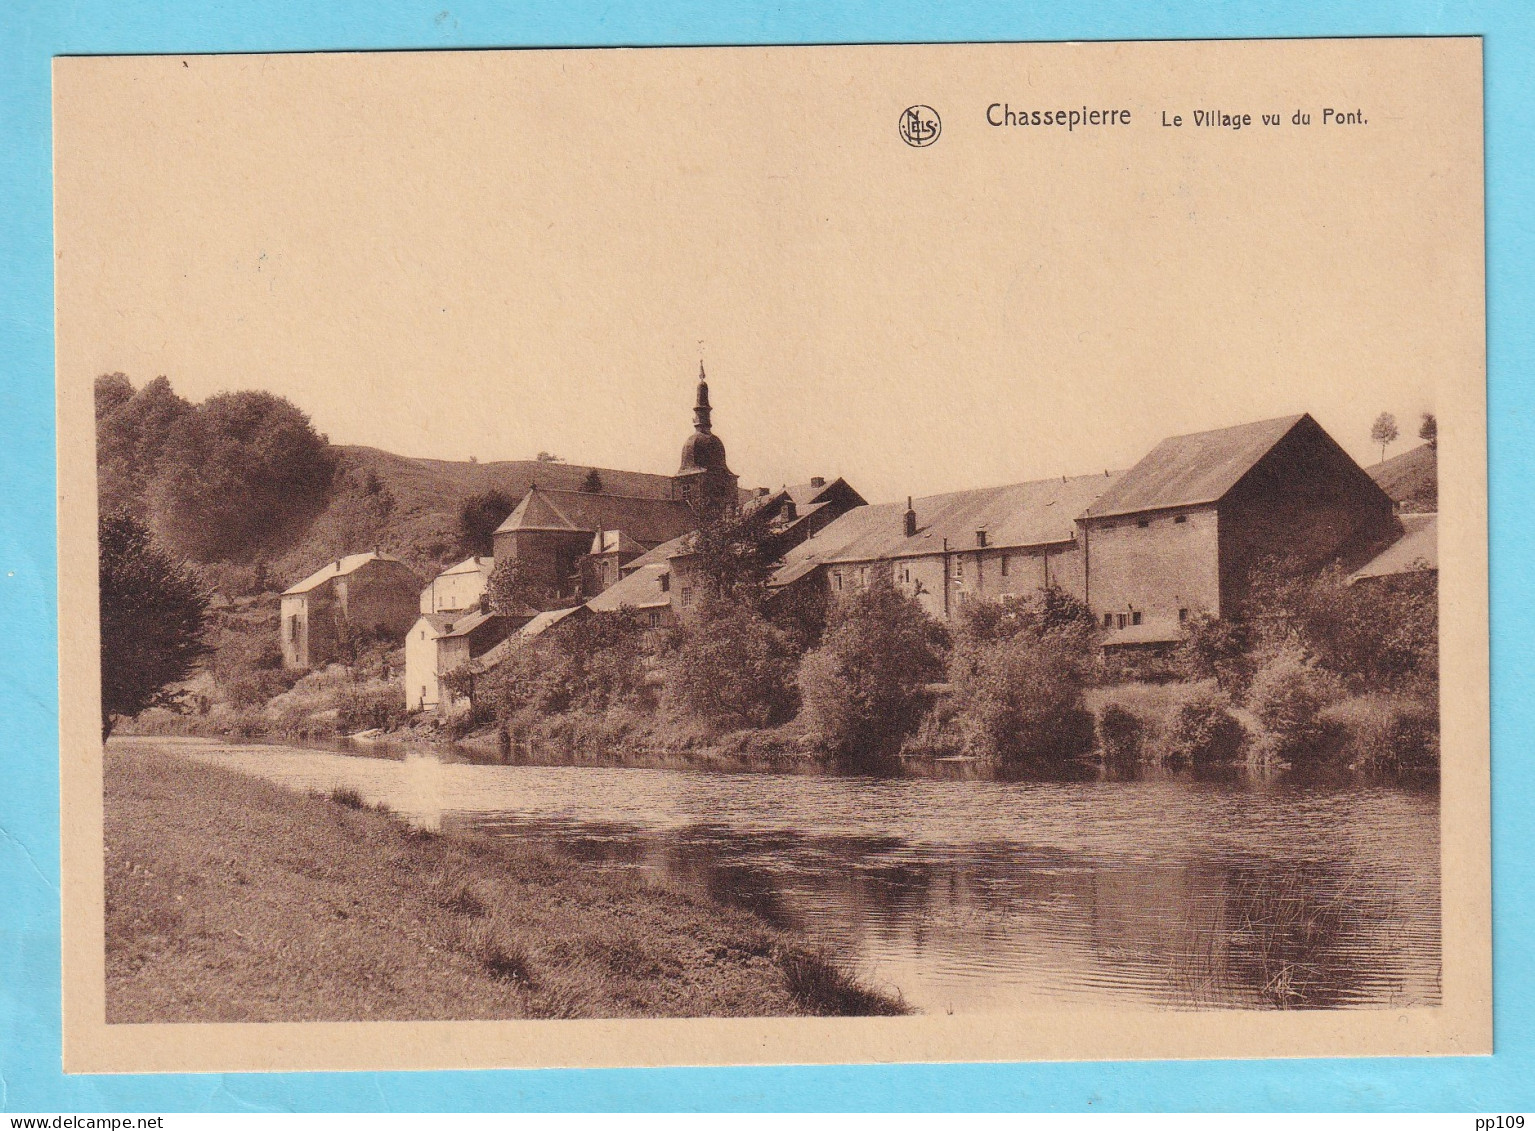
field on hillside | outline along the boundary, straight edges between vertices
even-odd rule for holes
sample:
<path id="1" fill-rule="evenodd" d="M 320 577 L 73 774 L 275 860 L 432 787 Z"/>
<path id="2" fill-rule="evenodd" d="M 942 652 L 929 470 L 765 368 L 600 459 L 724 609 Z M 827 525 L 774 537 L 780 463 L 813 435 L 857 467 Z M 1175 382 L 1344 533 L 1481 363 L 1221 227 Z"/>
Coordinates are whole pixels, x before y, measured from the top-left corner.
<path id="1" fill-rule="evenodd" d="M 1426 443 L 1365 469 L 1381 487 L 1408 512 L 1437 512 L 1437 450 Z"/>
<path id="2" fill-rule="evenodd" d="M 328 560 L 377 547 L 398 556 L 426 580 L 448 564 L 467 556 L 458 532 L 458 508 L 468 497 L 496 489 L 515 502 L 533 485 L 558 490 L 581 490 L 593 469 L 588 466 L 537 460 L 488 462 L 449 461 L 401 456 L 370 447 L 338 446 L 340 465 L 326 506 L 301 539 L 275 563 L 274 574 L 285 585 L 300 579 Z M 671 483 L 669 476 L 598 468 L 597 474 L 604 492 L 652 498 L 669 498 Z"/>

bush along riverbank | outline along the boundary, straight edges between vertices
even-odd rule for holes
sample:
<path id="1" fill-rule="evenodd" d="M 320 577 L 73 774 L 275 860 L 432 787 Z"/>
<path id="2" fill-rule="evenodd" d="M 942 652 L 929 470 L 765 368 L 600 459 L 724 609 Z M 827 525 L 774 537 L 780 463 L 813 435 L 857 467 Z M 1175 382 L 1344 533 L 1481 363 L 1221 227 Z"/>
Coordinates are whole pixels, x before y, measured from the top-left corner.
<path id="1" fill-rule="evenodd" d="M 835 959 L 743 911 L 620 875 L 581 869 L 553 853 L 476 836 L 433 834 L 371 807 L 351 791 L 308 797 L 256 779 L 116 739 L 108 746 L 105 765 L 106 938 L 107 1021 L 111 1022 L 368 1020 L 676 1016 L 883 1015 L 906 1012 L 897 994 L 867 988 Z"/>
<path id="2" fill-rule="evenodd" d="M 457 684 L 471 705 L 449 728 L 512 760 L 588 761 L 674 758 L 706 765 L 829 763 L 876 769 L 916 758 L 961 758 L 1024 772 L 1069 766 L 1279 769 L 1431 780 L 1439 763 L 1436 578 L 1426 571 L 1386 583 L 1348 587 L 1338 575 L 1256 583 L 1245 605 L 1224 619 L 1193 617 L 1180 640 L 1155 651 L 1105 655 L 1094 619 L 1081 602 L 1058 590 L 967 604 L 951 630 L 928 617 L 915 601 L 881 579 L 837 602 L 821 621 L 789 618 L 748 594 L 706 597 L 683 628 L 659 633 L 622 612 L 561 625 L 518 650 L 497 669 Z"/>
<path id="3" fill-rule="evenodd" d="M 1057 589 L 965 603 L 952 623 L 940 623 L 882 574 L 828 602 L 770 593 L 748 539 L 713 538 L 701 544 L 694 597 L 679 628 L 653 628 L 629 610 L 570 617 L 514 649 L 491 671 L 449 671 L 443 680 L 464 707 L 449 718 L 405 715 L 399 653 L 385 642 L 363 643 L 345 662 L 296 678 L 271 671 L 274 655 L 233 634 L 220 646 L 207 678 L 216 685 L 211 707 L 193 713 L 147 712 L 132 726 L 144 732 L 311 739 L 378 729 L 409 740 L 462 739 L 497 760 L 685 763 L 714 768 L 789 767 L 822 764 L 879 769 L 917 758 L 961 758 L 1019 772 L 1095 764 L 1117 770 L 1147 766 L 1279 768 L 1419 779 L 1437 774 L 1439 744 L 1437 575 L 1429 570 L 1351 586 L 1336 571 L 1298 579 L 1275 565 L 1257 569 L 1242 601 L 1220 618 L 1193 616 L 1178 639 L 1144 650 L 1105 654 L 1097 621 L 1079 600 Z"/>

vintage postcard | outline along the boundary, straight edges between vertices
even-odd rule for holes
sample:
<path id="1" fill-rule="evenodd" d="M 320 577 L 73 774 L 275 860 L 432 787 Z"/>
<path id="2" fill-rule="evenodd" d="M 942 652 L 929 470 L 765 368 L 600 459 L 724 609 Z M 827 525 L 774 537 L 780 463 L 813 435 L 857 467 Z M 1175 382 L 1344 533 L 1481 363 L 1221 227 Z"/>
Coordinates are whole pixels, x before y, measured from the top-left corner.
<path id="1" fill-rule="evenodd" d="M 59 58 L 54 70 L 65 1056 L 69 1071 L 201 1071 L 1488 1053 L 1491 1037 L 1481 41 L 1422 39 L 558 50 Z"/>

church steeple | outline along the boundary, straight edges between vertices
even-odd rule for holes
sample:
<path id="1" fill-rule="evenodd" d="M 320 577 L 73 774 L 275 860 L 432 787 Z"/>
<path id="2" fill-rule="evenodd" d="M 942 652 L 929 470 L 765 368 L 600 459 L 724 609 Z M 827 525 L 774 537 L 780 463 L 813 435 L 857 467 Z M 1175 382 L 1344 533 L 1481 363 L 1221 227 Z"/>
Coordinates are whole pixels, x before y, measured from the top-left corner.
<path id="1" fill-rule="evenodd" d="M 712 410 L 704 365 L 701 360 L 694 410 L 694 431 L 687 439 L 683 446 L 679 470 L 673 481 L 674 495 L 688 502 L 703 521 L 707 520 L 736 504 L 737 478 L 728 468 L 724 443 L 712 431 Z"/>
<path id="2" fill-rule="evenodd" d="M 709 400 L 709 391 L 703 363 L 700 359 L 699 376 L 694 414 L 694 421 L 696 430 L 706 434 L 711 432 L 711 406 Z"/>

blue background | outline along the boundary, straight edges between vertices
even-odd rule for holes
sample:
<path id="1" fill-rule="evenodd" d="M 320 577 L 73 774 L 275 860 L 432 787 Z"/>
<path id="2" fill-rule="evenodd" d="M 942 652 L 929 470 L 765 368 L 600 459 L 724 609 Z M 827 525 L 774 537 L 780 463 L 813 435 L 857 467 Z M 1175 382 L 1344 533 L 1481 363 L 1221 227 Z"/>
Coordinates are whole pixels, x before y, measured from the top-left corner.
<path id="1" fill-rule="evenodd" d="M 459 0 L 269 1 L 244 5 L 183 0 L 0 0 L 0 509 L 0 688 L 5 688 L 0 764 L 0 1106 L 10 1111 L 684 1109 L 830 1109 L 1221 1110 L 1316 1109 L 1517 1111 L 1535 1096 L 1535 1000 L 1528 926 L 1535 887 L 1523 813 L 1535 794 L 1535 773 L 1527 756 L 1532 709 L 1528 659 L 1535 611 L 1526 559 L 1533 535 L 1516 502 L 1531 465 L 1535 212 L 1531 207 L 1535 165 L 1535 19 L 1525 4 L 1418 2 L 1163 3 L 1075 0 L 1022 4 L 880 2 L 855 4 L 601 0 L 511 5 Z M 63 53 L 199 52 L 514 46 L 1174 38 L 1419 34 L 1485 35 L 1493 671 L 1493 821 L 1496 1056 L 1454 1059 L 557 1071 L 64 1077 L 60 1070 L 60 1010 L 50 104 L 50 58 Z"/>

